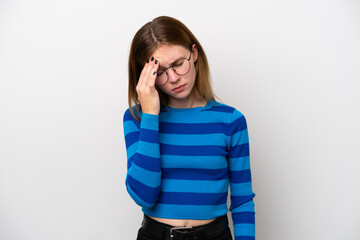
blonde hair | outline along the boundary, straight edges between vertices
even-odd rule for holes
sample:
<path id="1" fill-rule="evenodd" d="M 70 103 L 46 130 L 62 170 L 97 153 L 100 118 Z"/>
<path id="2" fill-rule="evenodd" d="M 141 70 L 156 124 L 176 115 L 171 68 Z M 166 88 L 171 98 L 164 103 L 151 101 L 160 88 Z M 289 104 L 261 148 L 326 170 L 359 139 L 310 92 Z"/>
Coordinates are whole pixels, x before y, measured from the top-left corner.
<path id="1" fill-rule="evenodd" d="M 138 114 L 140 115 L 140 106 L 136 89 L 139 78 L 144 65 L 147 59 L 149 59 L 159 46 L 164 44 L 171 45 L 178 45 L 191 50 L 193 44 L 197 45 L 198 53 L 198 58 L 195 64 L 195 71 L 196 77 L 194 86 L 191 93 L 197 100 L 215 100 L 215 95 L 213 92 L 211 85 L 211 77 L 207 58 L 203 49 L 200 43 L 192 33 L 183 23 L 176 19 L 168 16 L 160 16 L 147 23 L 137 31 L 132 41 L 130 50 L 128 68 L 129 75 L 128 94 L 128 98 L 129 110 L 134 118 L 139 121 L 140 119 L 133 111 L 132 105 L 135 103 L 135 107 Z M 169 103 L 169 96 L 158 89 L 161 107 L 167 107 Z"/>

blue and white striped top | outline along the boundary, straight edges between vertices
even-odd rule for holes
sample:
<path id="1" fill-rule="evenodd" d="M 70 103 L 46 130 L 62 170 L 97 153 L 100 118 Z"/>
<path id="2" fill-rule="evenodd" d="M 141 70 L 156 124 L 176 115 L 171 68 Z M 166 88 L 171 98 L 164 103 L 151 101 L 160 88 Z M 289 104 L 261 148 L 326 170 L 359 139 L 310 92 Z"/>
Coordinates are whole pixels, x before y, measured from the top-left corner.
<path id="1" fill-rule="evenodd" d="M 123 122 L 127 154 L 127 173 L 125 182 L 128 193 L 137 204 L 142 207 L 142 211 L 147 215 L 161 218 L 182 219 L 197 219 L 201 220 L 212 219 L 225 214 L 230 210 L 234 226 L 235 240 L 255 239 L 255 216 L 251 176 L 249 152 L 249 140 L 246 120 L 243 114 L 233 107 L 211 100 L 203 107 L 179 109 L 170 107 L 162 108 L 159 115 L 142 113 L 140 122 L 135 120 L 128 109 L 125 111 Z M 231 204 L 229 210 L 227 204 L 228 188 L 230 183 Z"/>

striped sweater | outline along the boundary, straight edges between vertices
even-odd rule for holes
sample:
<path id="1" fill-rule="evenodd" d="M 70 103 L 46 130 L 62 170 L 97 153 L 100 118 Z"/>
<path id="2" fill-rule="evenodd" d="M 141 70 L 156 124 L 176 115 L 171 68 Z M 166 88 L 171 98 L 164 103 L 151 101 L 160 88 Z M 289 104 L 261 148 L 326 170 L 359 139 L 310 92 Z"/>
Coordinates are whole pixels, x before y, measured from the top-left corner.
<path id="1" fill-rule="evenodd" d="M 255 239 L 255 215 L 251 177 L 249 153 L 249 140 L 246 120 L 243 114 L 233 107 L 211 100 L 203 107 L 179 109 L 175 108 L 161 108 L 159 115 L 141 113 L 141 122 L 135 120 L 128 109 L 125 112 L 123 120 L 124 133 L 127 152 L 127 172 L 125 182 L 127 190 L 132 199 L 140 206 L 146 215 L 162 218 L 181 219 L 197 219 L 202 220 L 215 218 L 225 214 L 230 210 L 233 221 L 235 240 L 246 240 Z M 227 200 L 229 184 L 231 205 L 227 208 Z"/>

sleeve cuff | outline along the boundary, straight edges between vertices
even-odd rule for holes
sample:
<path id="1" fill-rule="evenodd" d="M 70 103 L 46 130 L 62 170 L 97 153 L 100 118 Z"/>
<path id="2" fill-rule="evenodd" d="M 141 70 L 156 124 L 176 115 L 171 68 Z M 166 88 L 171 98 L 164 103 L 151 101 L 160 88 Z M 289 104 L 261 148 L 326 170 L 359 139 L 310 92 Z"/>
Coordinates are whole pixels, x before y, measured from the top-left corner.
<path id="1" fill-rule="evenodd" d="M 158 130 L 159 128 L 159 115 L 154 114 L 142 113 L 141 121 L 140 126 L 140 128 L 151 130 Z"/>

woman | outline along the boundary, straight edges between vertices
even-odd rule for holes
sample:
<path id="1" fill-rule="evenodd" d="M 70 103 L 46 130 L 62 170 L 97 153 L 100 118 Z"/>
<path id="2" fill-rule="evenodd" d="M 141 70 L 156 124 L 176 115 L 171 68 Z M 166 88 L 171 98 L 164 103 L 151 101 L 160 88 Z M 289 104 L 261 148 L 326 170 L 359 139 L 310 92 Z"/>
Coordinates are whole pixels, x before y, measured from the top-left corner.
<path id="1" fill-rule="evenodd" d="M 209 67 L 204 50 L 196 38 L 184 24 L 174 18 L 162 16 L 144 25 L 135 35 L 131 46 L 129 60 L 129 106 L 124 115 L 124 132 L 127 151 L 128 165 L 125 183 L 128 193 L 137 204 L 142 207 L 144 218 L 137 239 L 204 239 L 223 240 L 232 239 L 227 217 L 228 208 L 226 203 L 229 183 L 231 194 L 231 205 L 229 209 L 232 215 L 235 239 L 255 239 L 255 217 L 249 155 L 249 146 L 246 120 L 243 114 L 234 108 L 216 101 L 211 87 Z"/>

